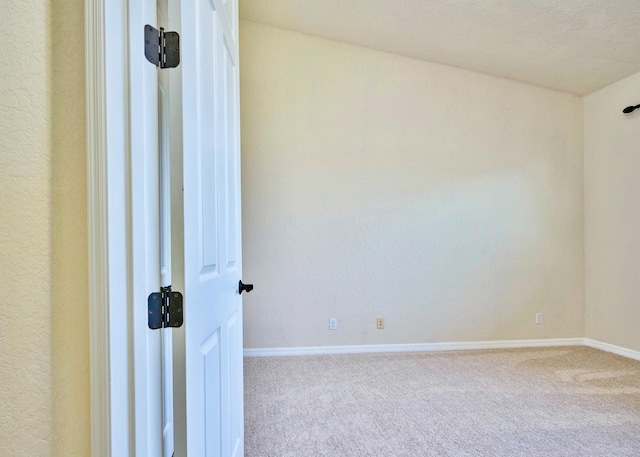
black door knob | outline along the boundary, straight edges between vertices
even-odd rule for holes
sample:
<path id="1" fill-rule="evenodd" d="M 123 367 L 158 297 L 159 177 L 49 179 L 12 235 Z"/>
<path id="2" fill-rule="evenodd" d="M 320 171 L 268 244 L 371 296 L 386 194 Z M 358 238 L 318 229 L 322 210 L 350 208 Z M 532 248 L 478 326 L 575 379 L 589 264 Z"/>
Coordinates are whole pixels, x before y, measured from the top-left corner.
<path id="1" fill-rule="evenodd" d="M 246 291 L 248 293 L 252 291 L 254 287 L 252 284 L 244 284 L 240 279 L 238 290 L 240 295 L 243 291 Z"/>

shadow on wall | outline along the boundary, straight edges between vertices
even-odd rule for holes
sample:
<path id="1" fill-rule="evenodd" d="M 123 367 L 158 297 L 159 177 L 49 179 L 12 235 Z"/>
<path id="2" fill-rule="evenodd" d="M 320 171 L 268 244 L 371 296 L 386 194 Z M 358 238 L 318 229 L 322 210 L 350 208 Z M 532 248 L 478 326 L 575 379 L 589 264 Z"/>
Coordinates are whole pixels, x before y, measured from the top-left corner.
<path id="1" fill-rule="evenodd" d="M 50 3 L 49 49 L 50 111 L 52 126 L 52 195 L 51 208 L 52 226 L 51 291 L 53 430 L 53 456 L 87 456 L 91 454 L 89 354 L 89 318 L 88 295 L 86 143 L 85 113 L 84 6 L 83 0 L 64 0 Z"/>

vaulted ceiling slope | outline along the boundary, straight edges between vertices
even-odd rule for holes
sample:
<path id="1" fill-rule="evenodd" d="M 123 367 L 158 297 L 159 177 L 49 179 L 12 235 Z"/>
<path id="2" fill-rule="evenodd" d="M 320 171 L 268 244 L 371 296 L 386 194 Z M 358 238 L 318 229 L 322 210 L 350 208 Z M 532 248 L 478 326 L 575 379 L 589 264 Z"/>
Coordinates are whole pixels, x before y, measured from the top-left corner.
<path id="1" fill-rule="evenodd" d="M 640 0 L 240 0 L 240 15 L 242 19 L 425 60 L 471 70 L 579 95 L 585 95 L 632 74 L 640 71 Z"/>

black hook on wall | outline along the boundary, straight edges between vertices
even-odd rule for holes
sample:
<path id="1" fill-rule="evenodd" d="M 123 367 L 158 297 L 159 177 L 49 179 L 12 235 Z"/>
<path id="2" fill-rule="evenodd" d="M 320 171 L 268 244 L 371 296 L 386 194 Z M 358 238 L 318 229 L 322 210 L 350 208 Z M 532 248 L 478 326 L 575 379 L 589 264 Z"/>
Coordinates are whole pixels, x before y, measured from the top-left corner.
<path id="1" fill-rule="evenodd" d="M 625 114 L 629 114 L 635 110 L 636 109 L 640 108 L 640 103 L 639 105 L 631 106 L 629 106 L 623 109 L 623 113 Z"/>

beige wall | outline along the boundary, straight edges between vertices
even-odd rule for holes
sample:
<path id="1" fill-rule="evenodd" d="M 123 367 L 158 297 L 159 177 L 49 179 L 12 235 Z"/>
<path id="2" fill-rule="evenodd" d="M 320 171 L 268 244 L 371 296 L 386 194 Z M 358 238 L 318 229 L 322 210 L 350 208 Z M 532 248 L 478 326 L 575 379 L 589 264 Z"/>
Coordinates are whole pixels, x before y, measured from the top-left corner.
<path id="1" fill-rule="evenodd" d="M 0 126 L 0 231 L 0 277 L 3 285 L 0 314 L 0 386 L 0 454 L 22 456 L 45 456 L 51 453 L 52 414 L 51 307 L 50 299 L 51 289 L 51 161 L 50 117 L 48 110 L 48 71 L 43 43 L 47 41 L 47 10 L 41 1 L 12 1 L 0 3 L 0 15 L 3 19 L 0 29 L 0 42 L 4 44 L 0 102 L 1 109 Z"/>
<path id="2" fill-rule="evenodd" d="M 567 95 L 472 73 L 242 22 L 243 189 L 245 278 L 258 286 L 245 300 L 245 338 L 247 347 L 444 341 L 583 336 L 582 137 L 580 100 Z M 16 456 L 85 456 L 90 455 L 84 110 L 83 1 L 77 0 L 51 1 L 52 8 L 32 0 L 0 2 L 0 42 L 5 44 L 0 82 L 0 272 L 3 286 L 0 319 L 0 454 Z M 639 256 L 634 236 L 640 220 L 633 196 L 638 195 L 638 117 L 623 118 L 619 109 L 634 101 L 640 73 L 584 99 L 587 312 L 586 336 L 640 351 L 636 277 Z M 373 319 L 385 316 L 387 329 L 376 332 Z M 546 315 L 542 327 L 532 324 L 536 310 Z M 328 317 L 338 317 L 338 331 L 327 330 Z"/>
<path id="3" fill-rule="evenodd" d="M 80 0 L 52 0 L 50 39 L 53 45 L 51 67 L 52 146 L 53 150 L 52 173 L 52 207 L 51 214 L 53 229 L 51 268 L 52 286 L 51 290 L 52 324 L 53 456 L 90 456 L 89 337 L 87 237 L 87 205 L 85 117 L 84 26 L 84 2 Z"/>
<path id="4" fill-rule="evenodd" d="M 635 350 L 640 350 L 640 332 L 637 327 L 640 320 L 640 242 L 640 206 L 637 201 L 640 194 L 640 112 L 625 117 L 621 111 L 625 106 L 640 103 L 640 72 L 584 98 L 585 186 L 585 227 L 586 261 L 585 277 L 586 293 L 586 337 Z"/>
<path id="5" fill-rule="evenodd" d="M 83 1 L 69 0 L 47 3 L 30 1 L 5 1 L 0 4 L 0 41 L 3 45 L 3 65 L 0 75 L 0 232 L 0 276 L 3 290 L 0 302 L 0 435 L 0 454 L 15 456 L 90 456 L 88 349 L 86 194 Z"/>
<path id="6" fill-rule="evenodd" d="M 244 266 L 244 280 L 257 284 L 254 292 L 245 298 L 245 346 L 249 348 L 297 346 L 576 337 L 584 336 L 583 151 L 582 100 L 573 96 L 505 80 L 250 23 L 241 22 L 241 86 Z M 375 330 L 375 317 L 386 318 L 386 330 Z M 338 318 L 338 331 L 328 331 L 328 318 Z M 544 312 L 544 325 L 534 325 L 535 312 Z"/>

